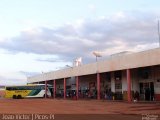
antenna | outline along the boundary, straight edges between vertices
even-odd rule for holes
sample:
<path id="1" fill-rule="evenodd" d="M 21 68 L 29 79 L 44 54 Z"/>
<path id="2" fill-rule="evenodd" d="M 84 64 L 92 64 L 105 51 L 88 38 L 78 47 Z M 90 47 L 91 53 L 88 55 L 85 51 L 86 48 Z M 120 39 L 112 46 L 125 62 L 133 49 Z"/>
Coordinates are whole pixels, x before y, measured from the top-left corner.
<path id="1" fill-rule="evenodd" d="M 158 21 L 158 31 L 159 43 L 159 48 L 160 46 L 160 35 L 159 24 L 159 19 Z"/>

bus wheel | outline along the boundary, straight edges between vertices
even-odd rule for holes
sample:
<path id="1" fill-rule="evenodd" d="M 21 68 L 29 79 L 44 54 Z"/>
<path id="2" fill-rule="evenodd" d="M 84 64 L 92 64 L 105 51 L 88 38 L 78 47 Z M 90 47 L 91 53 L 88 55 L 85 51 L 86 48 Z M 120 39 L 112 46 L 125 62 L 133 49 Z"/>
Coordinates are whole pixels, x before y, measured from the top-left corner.
<path id="1" fill-rule="evenodd" d="M 21 99 L 22 97 L 23 96 L 19 95 L 18 94 L 17 99 Z"/>
<path id="2" fill-rule="evenodd" d="M 16 99 L 18 97 L 15 95 L 13 95 L 13 99 Z"/>

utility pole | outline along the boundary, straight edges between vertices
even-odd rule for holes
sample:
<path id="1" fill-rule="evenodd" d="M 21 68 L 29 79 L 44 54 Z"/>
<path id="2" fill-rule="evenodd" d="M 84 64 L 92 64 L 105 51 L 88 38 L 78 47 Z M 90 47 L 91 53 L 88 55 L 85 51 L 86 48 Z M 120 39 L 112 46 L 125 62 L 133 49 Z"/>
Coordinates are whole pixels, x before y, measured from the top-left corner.
<path id="1" fill-rule="evenodd" d="M 159 19 L 158 21 L 158 32 L 159 44 L 159 48 L 160 46 L 160 31 L 159 28 L 160 30 L 159 25 Z"/>

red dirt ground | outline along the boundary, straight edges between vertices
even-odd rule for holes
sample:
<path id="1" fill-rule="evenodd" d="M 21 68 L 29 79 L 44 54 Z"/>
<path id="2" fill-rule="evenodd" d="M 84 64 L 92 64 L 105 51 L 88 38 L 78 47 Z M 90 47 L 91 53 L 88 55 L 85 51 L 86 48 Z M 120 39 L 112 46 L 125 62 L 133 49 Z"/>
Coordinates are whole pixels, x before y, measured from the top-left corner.
<path id="1" fill-rule="evenodd" d="M 2 119 L 2 115 L 5 114 L 33 114 L 52 114 L 56 115 L 54 120 L 129 120 L 142 120 L 142 114 L 157 114 L 158 116 L 158 120 L 160 119 L 160 103 L 156 102 L 152 103 L 137 103 L 119 102 L 115 101 L 97 100 L 73 100 L 53 99 L 8 99 L 0 98 L 0 119 Z M 27 119 L 30 120 L 38 120 L 34 119 L 30 118 L 32 119 Z M 45 120 L 47 119 L 37 119 L 39 120 Z M 20 119 L 15 119 L 18 120 Z"/>
<path id="2" fill-rule="evenodd" d="M 4 90 L 0 90 L 0 97 L 4 97 L 5 93 L 5 91 Z"/>
<path id="3" fill-rule="evenodd" d="M 4 94 L 4 91 L 0 91 L 0 119 L 2 119 L 2 114 L 54 114 L 55 116 L 55 120 L 142 120 L 142 116 L 143 114 L 148 115 L 158 115 L 158 119 L 155 120 L 160 120 L 160 102 L 141 102 L 133 103 L 113 101 L 101 100 L 73 100 L 53 99 L 7 99 L 3 98 Z M 41 120 L 43 119 L 39 119 L 37 120 Z M 34 120 L 36 119 L 31 119 Z"/>
<path id="4" fill-rule="evenodd" d="M 143 102 L 145 103 L 133 103 L 112 101 L 96 100 L 69 100 L 49 99 L 0 99 L 0 113 L 15 114 L 30 114 L 34 113 L 43 114 L 84 114 L 102 114 L 115 115 L 113 114 L 120 115 L 125 115 L 129 114 L 131 115 L 135 114 L 139 115 L 146 114 L 160 114 L 160 103 L 156 102 L 149 103 Z"/>
<path id="5" fill-rule="evenodd" d="M 99 100 L 71 100 L 47 99 L 6 99 L 2 98 L 1 100 L 0 98 L 0 113 L 26 113 L 24 114 L 33 113 L 44 113 L 63 114 L 160 114 L 160 103 L 156 102 L 152 103 L 137 103 L 119 102 Z"/>

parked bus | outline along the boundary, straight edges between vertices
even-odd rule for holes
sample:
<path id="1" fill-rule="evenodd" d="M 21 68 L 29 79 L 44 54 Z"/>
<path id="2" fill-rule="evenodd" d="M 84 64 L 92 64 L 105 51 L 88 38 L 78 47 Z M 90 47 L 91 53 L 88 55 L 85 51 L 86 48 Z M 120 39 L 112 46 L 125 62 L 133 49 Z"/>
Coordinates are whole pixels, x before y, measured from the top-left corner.
<path id="1" fill-rule="evenodd" d="M 27 84 L 29 85 L 19 86 L 6 86 L 5 89 L 5 98 L 21 99 L 22 98 L 40 98 L 45 97 L 45 84 Z M 47 85 L 47 97 L 51 97 L 51 93 L 53 93 L 52 91 L 53 87 L 51 85 Z"/>

